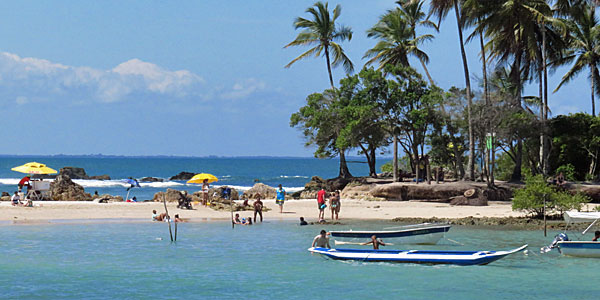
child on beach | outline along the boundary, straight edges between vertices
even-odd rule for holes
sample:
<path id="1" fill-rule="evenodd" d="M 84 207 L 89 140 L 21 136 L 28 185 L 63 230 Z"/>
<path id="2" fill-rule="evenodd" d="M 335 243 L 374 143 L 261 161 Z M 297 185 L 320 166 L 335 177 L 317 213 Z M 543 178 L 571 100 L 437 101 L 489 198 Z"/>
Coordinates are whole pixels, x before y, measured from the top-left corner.
<path id="1" fill-rule="evenodd" d="M 278 187 L 276 199 L 276 204 L 279 205 L 280 209 L 280 213 L 283 213 L 283 206 L 285 199 L 285 190 L 283 189 L 281 184 L 279 184 Z"/>
<path id="2" fill-rule="evenodd" d="M 263 204 L 261 200 L 261 196 L 258 192 L 256 195 L 257 200 L 253 203 L 254 209 L 254 217 L 255 223 L 257 220 L 257 213 L 260 217 L 260 220 L 262 223 L 263 219 L 262 211 L 263 209 Z"/>

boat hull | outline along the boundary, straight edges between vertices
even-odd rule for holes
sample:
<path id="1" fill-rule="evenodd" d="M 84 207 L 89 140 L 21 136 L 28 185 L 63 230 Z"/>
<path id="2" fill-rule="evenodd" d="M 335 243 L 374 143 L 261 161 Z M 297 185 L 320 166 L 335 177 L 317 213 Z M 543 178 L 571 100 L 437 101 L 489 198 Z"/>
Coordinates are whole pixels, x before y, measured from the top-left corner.
<path id="1" fill-rule="evenodd" d="M 557 243 L 559 249 L 562 254 L 568 256 L 581 257 L 600 258 L 600 242 L 582 241 L 561 241 Z"/>
<path id="2" fill-rule="evenodd" d="M 396 243 L 409 244 L 436 244 L 452 226 L 450 225 L 440 225 L 436 226 L 431 226 L 423 228 L 414 228 L 391 231 L 330 231 L 332 237 L 341 238 L 370 239 L 372 235 L 376 235 L 379 238 L 385 239 L 394 238 Z"/>
<path id="3" fill-rule="evenodd" d="M 511 254 L 524 250 L 528 245 L 523 246 L 509 251 L 444 251 L 422 250 L 372 250 L 350 249 L 309 248 L 308 250 L 313 253 L 317 253 L 336 260 L 351 260 L 367 262 L 383 262 L 406 263 L 439 264 L 472 265 L 485 265 Z"/>

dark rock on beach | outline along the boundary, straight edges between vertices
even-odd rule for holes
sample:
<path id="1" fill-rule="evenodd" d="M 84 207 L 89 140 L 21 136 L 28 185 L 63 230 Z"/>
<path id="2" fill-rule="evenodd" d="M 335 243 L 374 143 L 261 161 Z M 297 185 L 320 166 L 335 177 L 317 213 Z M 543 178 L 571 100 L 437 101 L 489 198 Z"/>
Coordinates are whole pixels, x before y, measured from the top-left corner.
<path id="1" fill-rule="evenodd" d="M 476 217 L 471 216 L 467 217 L 454 219 L 442 218 L 396 218 L 392 221 L 409 224 L 428 223 L 447 223 L 453 225 L 464 226 L 487 227 L 502 227 L 508 229 L 516 229 L 539 230 L 543 229 L 544 223 L 542 219 L 533 219 L 525 217 Z M 547 223 L 547 230 L 564 230 L 566 223 L 557 217 L 555 220 L 549 220 Z M 569 228 L 578 229 L 584 229 L 590 224 L 571 224 Z"/>
<path id="2" fill-rule="evenodd" d="M 139 180 L 141 182 L 162 182 L 165 180 L 161 178 L 149 177 L 144 177 Z"/>
<path id="3" fill-rule="evenodd" d="M 196 173 L 187 172 L 183 171 L 169 178 L 169 180 L 184 181 L 186 181 L 192 178 Z"/>
<path id="4" fill-rule="evenodd" d="M 91 195 L 85 192 L 84 188 L 80 185 L 74 182 L 66 175 L 60 174 L 62 175 L 58 175 L 54 181 L 50 183 L 50 191 L 52 199 L 58 201 L 88 201 L 92 199 Z"/>
<path id="5" fill-rule="evenodd" d="M 256 183 L 254 186 L 245 192 L 244 191 L 243 197 L 246 199 L 256 199 L 257 194 L 261 195 L 262 199 L 275 199 L 276 197 L 276 193 L 277 193 L 275 188 L 268 186 L 262 183 Z"/>
<path id="6" fill-rule="evenodd" d="M 59 175 L 41 174 L 33 174 L 32 178 L 54 179 L 61 175 L 65 175 L 72 179 L 88 179 L 105 180 L 109 180 L 111 179 L 109 175 L 104 175 L 88 176 L 84 168 L 76 167 L 64 167 L 59 170 Z"/>
<path id="7" fill-rule="evenodd" d="M 101 180 L 111 180 L 111 177 L 110 176 L 105 174 L 106 175 L 99 175 L 93 176 L 89 176 L 88 179 Z"/>

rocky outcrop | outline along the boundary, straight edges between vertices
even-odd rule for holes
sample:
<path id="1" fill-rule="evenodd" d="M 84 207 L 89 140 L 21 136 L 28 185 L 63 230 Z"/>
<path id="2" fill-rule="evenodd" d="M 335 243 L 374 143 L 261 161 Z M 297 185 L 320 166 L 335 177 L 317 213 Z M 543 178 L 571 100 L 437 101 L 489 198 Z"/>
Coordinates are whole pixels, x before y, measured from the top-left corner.
<path id="1" fill-rule="evenodd" d="M 123 201 L 123 197 L 121 196 L 113 196 L 109 194 L 105 194 L 97 196 L 91 201 L 99 203 L 106 203 L 121 202 Z"/>
<path id="2" fill-rule="evenodd" d="M 256 199 L 256 195 L 259 194 L 261 195 L 262 199 L 275 199 L 276 197 L 276 193 L 277 193 L 275 188 L 268 186 L 262 183 L 256 183 L 254 186 L 245 192 L 244 191 L 243 198 L 246 199 Z"/>
<path id="3" fill-rule="evenodd" d="M 169 180 L 184 181 L 186 181 L 192 178 L 196 173 L 187 172 L 183 171 L 169 178 Z"/>
<path id="4" fill-rule="evenodd" d="M 144 177 L 140 179 L 139 182 L 162 182 L 165 180 L 161 178 L 149 177 Z"/>
<path id="5" fill-rule="evenodd" d="M 226 186 L 221 186 L 216 188 L 214 187 L 209 189 L 209 198 L 214 200 L 223 199 L 222 194 L 223 196 L 223 191 L 227 188 L 229 187 Z M 230 188 L 230 199 L 233 200 L 239 200 L 240 198 L 239 192 L 234 188 Z M 194 196 L 195 195 L 201 199 L 203 196 L 201 191 L 194 192 Z"/>
<path id="6" fill-rule="evenodd" d="M 309 182 L 305 185 L 304 190 L 297 192 L 293 193 L 292 196 L 293 198 L 306 199 L 315 199 L 319 190 L 324 189 L 329 192 L 334 192 L 332 191 L 338 190 L 342 191 L 346 187 L 349 185 L 357 186 L 356 185 L 368 184 L 367 183 L 366 179 L 361 177 L 351 178 L 340 178 L 324 179 L 318 176 L 313 176 Z"/>
<path id="7" fill-rule="evenodd" d="M 158 202 L 162 202 L 163 200 L 163 196 L 166 197 L 166 201 L 169 202 L 174 202 L 178 203 L 181 201 L 187 200 L 194 201 L 199 201 L 199 199 L 198 198 L 194 198 L 193 195 L 188 194 L 187 191 L 180 191 L 173 189 L 168 188 L 166 192 L 158 192 L 154 194 L 152 201 Z"/>
<path id="8" fill-rule="evenodd" d="M 54 179 L 61 175 L 65 175 L 72 179 L 88 179 L 105 180 L 109 180 L 111 179 L 109 175 L 102 175 L 88 176 L 83 168 L 77 167 L 64 167 L 59 170 L 59 175 L 40 174 L 36 174 L 31 177 L 33 178 Z"/>
<path id="9" fill-rule="evenodd" d="M 54 181 L 50 183 L 50 191 L 52 199 L 58 201 L 88 201 L 92 199 L 91 195 L 85 192 L 84 188 L 80 185 L 72 181 L 67 175 L 62 174 L 58 175 Z"/>

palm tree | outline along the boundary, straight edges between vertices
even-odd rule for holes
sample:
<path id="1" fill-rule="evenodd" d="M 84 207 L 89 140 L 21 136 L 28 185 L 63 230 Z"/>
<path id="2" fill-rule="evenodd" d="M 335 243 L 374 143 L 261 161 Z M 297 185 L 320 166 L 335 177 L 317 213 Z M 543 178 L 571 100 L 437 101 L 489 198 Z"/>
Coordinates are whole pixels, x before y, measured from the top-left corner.
<path id="1" fill-rule="evenodd" d="M 347 73 L 351 73 L 354 67 L 342 48 L 337 42 L 341 42 L 352 38 L 352 28 L 341 25 L 336 27 L 336 21 L 341 12 L 341 6 L 337 5 L 333 10 L 331 15 L 328 9 L 328 3 L 318 2 L 305 11 L 312 16 L 311 20 L 300 17 L 297 17 L 294 22 L 295 29 L 303 29 L 294 40 L 285 46 L 285 48 L 292 46 L 314 46 L 294 59 L 284 67 L 288 68 L 299 60 L 312 56 L 319 57 L 321 53 L 325 56 L 331 89 L 335 90 L 331 67 L 336 67 L 342 65 Z M 352 176 L 349 171 L 345 157 L 345 149 L 338 149 L 340 160 L 340 164 L 339 177 L 347 178 Z M 333 62 L 330 61 L 330 56 L 333 56 Z"/>
<path id="2" fill-rule="evenodd" d="M 305 11 L 313 16 L 312 21 L 298 16 L 294 22 L 295 29 L 305 29 L 297 35 L 296 39 L 285 46 L 285 48 L 292 46 L 314 46 L 288 63 L 285 67 L 288 68 L 297 61 L 312 56 L 319 57 L 322 52 L 326 59 L 328 73 L 331 87 L 335 89 L 331 68 L 342 65 L 347 73 L 353 72 L 354 66 L 337 41 L 341 42 L 352 38 L 352 31 L 350 27 L 342 26 L 337 27 L 335 22 L 341 13 L 341 6 L 337 5 L 333 11 L 333 15 L 331 15 L 328 9 L 328 3 L 318 2 L 312 7 L 310 7 Z M 330 61 L 330 56 L 333 56 L 333 62 Z"/>
<path id="3" fill-rule="evenodd" d="M 444 17 L 445 18 L 450 10 L 454 9 L 457 21 L 458 32 L 459 38 L 459 42 L 463 64 L 467 97 L 467 114 L 469 138 L 468 175 L 469 180 L 475 180 L 474 159 L 475 145 L 471 112 L 472 104 L 472 98 L 470 78 L 466 54 L 464 46 L 463 31 L 463 22 L 461 18 L 461 0 L 431 0 L 430 13 L 438 17 L 438 25 Z"/>
<path id="4" fill-rule="evenodd" d="M 595 10 L 592 6 L 586 5 L 582 5 L 579 12 L 573 15 L 573 20 L 568 21 L 569 30 L 571 35 L 571 39 L 569 45 L 571 52 L 568 56 L 564 58 L 564 62 L 569 62 L 575 60 L 575 62 L 569 71 L 563 77 L 560 83 L 555 90 L 555 92 L 560 89 L 563 85 L 571 80 L 584 69 L 589 68 L 591 88 L 591 93 L 592 115 L 595 116 L 595 94 L 600 94 L 600 76 L 598 66 L 600 63 L 600 25 L 598 19 L 595 15 Z"/>

